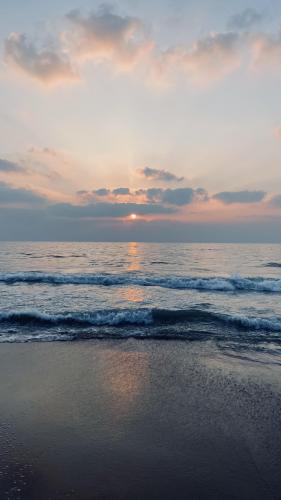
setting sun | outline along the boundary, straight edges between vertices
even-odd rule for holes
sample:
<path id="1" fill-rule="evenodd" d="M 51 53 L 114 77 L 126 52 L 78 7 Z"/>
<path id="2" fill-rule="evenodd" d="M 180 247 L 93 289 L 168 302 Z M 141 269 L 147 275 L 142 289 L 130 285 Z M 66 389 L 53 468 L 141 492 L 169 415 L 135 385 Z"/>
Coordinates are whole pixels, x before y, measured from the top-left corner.
<path id="1" fill-rule="evenodd" d="M 137 218 L 137 215 L 133 213 L 133 214 L 130 215 L 130 217 L 133 221 L 134 220 Z"/>

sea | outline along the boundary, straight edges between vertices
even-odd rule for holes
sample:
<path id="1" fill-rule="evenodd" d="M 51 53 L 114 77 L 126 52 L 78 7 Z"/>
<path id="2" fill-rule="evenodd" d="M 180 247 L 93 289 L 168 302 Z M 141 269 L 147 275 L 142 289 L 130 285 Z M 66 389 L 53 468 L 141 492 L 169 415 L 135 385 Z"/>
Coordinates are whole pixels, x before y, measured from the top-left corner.
<path id="1" fill-rule="evenodd" d="M 174 243 L 96 243 L 0 242 L 0 342 L 18 343 L 25 342 L 88 341 L 92 339 L 121 339 L 135 338 L 144 341 L 155 339 L 164 342 L 175 339 L 185 342 L 213 342 L 220 349 L 232 355 L 259 356 L 259 360 L 269 358 L 275 363 L 281 364 L 281 245 L 249 244 L 196 244 Z"/>

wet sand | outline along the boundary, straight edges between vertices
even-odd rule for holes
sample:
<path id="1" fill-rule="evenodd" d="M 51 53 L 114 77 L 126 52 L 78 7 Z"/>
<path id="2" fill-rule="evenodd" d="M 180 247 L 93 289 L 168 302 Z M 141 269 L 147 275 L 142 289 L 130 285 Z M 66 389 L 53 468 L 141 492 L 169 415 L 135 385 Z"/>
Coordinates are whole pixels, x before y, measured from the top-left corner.
<path id="1" fill-rule="evenodd" d="M 265 357 L 255 361 L 227 356 L 209 343 L 139 341 L 88 341 L 72 343 L 4 344 L 0 346 L 1 409 L 0 424 L 0 500 L 58 500 L 62 499 L 101 500 L 150 500 L 211 499 L 268 500 L 281 498 L 281 433 L 281 366 L 268 363 Z"/>

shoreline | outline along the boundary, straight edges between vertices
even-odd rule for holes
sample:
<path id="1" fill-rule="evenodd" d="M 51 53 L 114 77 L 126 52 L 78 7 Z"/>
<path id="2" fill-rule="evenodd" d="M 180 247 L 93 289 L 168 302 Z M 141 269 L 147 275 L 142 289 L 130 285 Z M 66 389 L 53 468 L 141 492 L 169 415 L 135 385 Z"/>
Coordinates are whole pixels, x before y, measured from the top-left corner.
<path id="1" fill-rule="evenodd" d="M 281 418 L 281 367 L 226 356 L 210 342 L 157 341 L 132 340 L 13 344 L 1 344 L 0 349 L 1 405 L 0 430 L 1 457 L 0 462 L 0 498 L 4 500 L 60 500 L 66 498 L 78 500 L 185 499 L 278 500 L 281 488 L 279 469 L 281 458 L 280 422 Z"/>

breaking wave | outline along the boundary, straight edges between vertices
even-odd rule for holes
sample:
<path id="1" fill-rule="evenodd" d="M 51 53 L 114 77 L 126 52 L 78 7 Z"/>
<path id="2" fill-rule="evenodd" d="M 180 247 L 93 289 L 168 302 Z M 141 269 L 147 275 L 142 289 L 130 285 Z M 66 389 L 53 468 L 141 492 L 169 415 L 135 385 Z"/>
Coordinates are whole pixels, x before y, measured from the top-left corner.
<path id="1" fill-rule="evenodd" d="M 22 283 L 33 284 L 69 285 L 122 286 L 131 285 L 149 287 L 160 287 L 164 288 L 186 290 L 184 289 L 226 292 L 250 292 L 273 293 L 281 293 L 281 279 L 277 278 L 253 277 L 243 277 L 239 276 L 223 277 L 190 277 L 146 275 L 126 274 L 95 274 L 91 273 L 79 274 L 49 273 L 37 272 L 0 273 L 0 282 L 10 285 Z"/>
<path id="2" fill-rule="evenodd" d="M 170 325 L 195 323 L 208 325 L 215 324 L 229 325 L 238 329 L 249 330 L 261 330 L 271 332 L 281 332 L 281 318 L 272 318 L 250 317 L 239 315 L 232 315 L 197 309 L 176 310 L 156 309 L 149 309 L 142 308 L 138 309 L 103 310 L 88 312 L 68 312 L 56 314 L 52 314 L 35 310 L 13 310 L 0 312 L 0 324 L 7 323 L 11 325 L 16 325 L 43 326 L 47 327 L 58 326 L 70 326 L 79 328 L 85 326 L 117 326 L 121 327 L 127 325 L 145 326 L 154 325 Z"/>
<path id="3" fill-rule="evenodd" d="M 147 325 L 153 322 L 151 311 L 139 309 L 140 310 L 109 310 L 89 312 L 72 312 L 60 314 L 53 314 L 42 312 L 36 310 L 10 311 L 6 311 L 0 312 L 0 323 L 21 324 L 19 325 L 56 326 L 60 325 L 69 326 L 120 326 L 132 324 L 139 325 Z"/>

